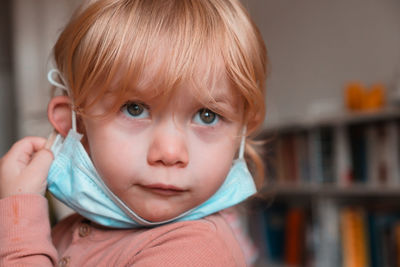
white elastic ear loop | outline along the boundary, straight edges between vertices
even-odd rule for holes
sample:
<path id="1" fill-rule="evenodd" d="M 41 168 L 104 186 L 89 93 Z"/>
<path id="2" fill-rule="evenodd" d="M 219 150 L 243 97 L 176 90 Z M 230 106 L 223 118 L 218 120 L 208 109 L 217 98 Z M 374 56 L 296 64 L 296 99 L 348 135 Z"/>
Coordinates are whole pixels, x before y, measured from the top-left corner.
<path id="1" fill-rule="evenodd" d="M 51 69 L 48 73 L 47 78 L 50 84 L 51 84 L 57 88 L 59 88 L 65 91 L 66 91 L 68 96 L 71 97 L 71 95 L 66 85 L 67 84 L 60 72 L 56 69 Z M 74 110 L 74 106 L 72 102 L 72 129 L 77 132 L 76 118 L 76 114 Z M 55 80 L 54 81 L 53 75 L 56 74 L 60 79 L 63 83 L 63 84 L 60 83 Z"/>
<path id="2" fill-rule="evenodd" d="M 243 159 L 244 157 L 245 145 L 245 141 L 247 128 L 248 127 L 244 126 L 242 131 L 242 135 L 240 144 L 239 153 L 239 159 Z"/>

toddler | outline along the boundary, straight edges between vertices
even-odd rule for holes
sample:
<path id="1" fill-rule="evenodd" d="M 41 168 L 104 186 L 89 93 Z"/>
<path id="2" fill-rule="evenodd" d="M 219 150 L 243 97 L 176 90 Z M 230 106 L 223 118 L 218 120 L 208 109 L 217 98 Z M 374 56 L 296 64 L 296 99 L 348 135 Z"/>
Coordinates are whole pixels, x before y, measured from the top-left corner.
<path id="1" fill-rule="evenodd" d="M 0 161 L 0 266 L 48 266 L 245 266 L 244 256 L 229 226 L 218 211 L 236 205 L 255 193 L 263 177 L 261 160 L 247 139 L 264 121 L 264 89 L 266 73 L 266 52 L 260 33 L 238 0 L 91 0 L 83 3 L 62 32 L 54 48 L 55 69 L 49 72 L 48 78 L 53 87 L 64 93 L 53 96 L 49 103 L 48 118 L 58 135 L 54 138 L 27 137 L 16 143 Z M 50 231 L 47 203 L 44 194 L 47 188 L 56 197 L 77 212 L 61 221 Z M 258 182 L 253 180 L 244 158 L 248 160 Z"/>

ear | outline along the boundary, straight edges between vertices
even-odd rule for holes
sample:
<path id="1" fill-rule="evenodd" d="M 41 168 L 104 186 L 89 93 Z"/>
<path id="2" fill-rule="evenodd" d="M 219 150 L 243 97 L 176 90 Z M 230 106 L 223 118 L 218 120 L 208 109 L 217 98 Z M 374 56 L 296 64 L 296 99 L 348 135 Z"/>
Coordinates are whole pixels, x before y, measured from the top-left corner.
<path id="1" fill-rule="evenodd" d="M 54 129 L 64 137 L 67 135 L 72 126 L 72 120 L 71 101 L 68 96 L 56 96 L 50 100 L 48 107 L 47 114 L 48 112 L 48 118 Z"/>

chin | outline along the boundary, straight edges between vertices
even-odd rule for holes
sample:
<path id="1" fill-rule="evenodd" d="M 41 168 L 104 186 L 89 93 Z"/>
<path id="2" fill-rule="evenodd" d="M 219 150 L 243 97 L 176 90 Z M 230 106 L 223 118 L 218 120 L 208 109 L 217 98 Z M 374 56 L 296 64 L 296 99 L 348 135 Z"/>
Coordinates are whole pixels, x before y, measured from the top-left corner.
<path id="1" fill-rule="evenodd" d="M 154 215 L 151 215 L 147 216 L 140 216 L 144 219 L 150 222 L 160 222 L 168 220 L 173 218 L 176 216 L 164 216 Z"/>
<path id="2" fill-rule="evenodd" d="M 146 214 L 137 214 L 140 216 L 144 219 L 151 222 L 159 222 L 169 220 L 174 218 L 181 214 L 182 213 L 174 213 L 158 211 L 155 208 L 154 210 L 150 212 L 146 212 Z"/>

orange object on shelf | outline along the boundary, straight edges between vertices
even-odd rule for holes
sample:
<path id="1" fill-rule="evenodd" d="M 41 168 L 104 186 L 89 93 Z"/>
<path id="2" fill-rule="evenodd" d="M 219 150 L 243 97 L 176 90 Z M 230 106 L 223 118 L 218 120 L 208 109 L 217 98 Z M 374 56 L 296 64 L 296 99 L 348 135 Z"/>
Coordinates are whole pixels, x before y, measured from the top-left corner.
<path id="1" fill-rule="evenodd" d="M 349 110 L 359 110 L 361 109 L 364 96 L 364 88 L 361 83 L 357 82 L 352 82 L 348 84 L 347 83 L 345 94 L 346 92 L 346 105 Z"/>
<path id="2" fill-rule="evenodd" d="M 377 109 L 382 108 L 385 104 L 385 88 L 383 84 L 374 84 L 369 91 L 365 92 L 362 109 L 365 110 Z"/>
<path id="3" fill-rule="evenodd" d="M 372 85 L 370 89 L 366 88 L 359 82 L 351 82 L 346 85 L 345 94 L 345 98 L 346 106 L 349 110 L 354 111 L 358 111 L 373 110 L 383 108 L 385 104 L 385 86 L 379 83 Z"/>

